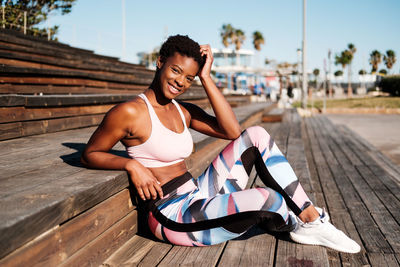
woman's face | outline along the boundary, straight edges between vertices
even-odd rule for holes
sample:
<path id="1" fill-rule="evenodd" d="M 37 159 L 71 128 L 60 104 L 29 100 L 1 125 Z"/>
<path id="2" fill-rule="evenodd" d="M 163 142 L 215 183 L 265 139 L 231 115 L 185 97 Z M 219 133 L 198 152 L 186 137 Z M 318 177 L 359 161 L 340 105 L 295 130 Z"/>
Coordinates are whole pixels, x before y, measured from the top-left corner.
<path id="1" fill-rule="evenodd" d="M 160 86 L 163 93 L 166 98 L 171 99 L 175 98 L 180 95 L 184 93 L 191 85 L 193 81 L 199 70 L 199 65 L 193 58 L 185 56 L 175 52 L 174 56 L 169 57 L 162 62 L 160 57 L 157 62 L 157 65 L 160 70 Z"/>

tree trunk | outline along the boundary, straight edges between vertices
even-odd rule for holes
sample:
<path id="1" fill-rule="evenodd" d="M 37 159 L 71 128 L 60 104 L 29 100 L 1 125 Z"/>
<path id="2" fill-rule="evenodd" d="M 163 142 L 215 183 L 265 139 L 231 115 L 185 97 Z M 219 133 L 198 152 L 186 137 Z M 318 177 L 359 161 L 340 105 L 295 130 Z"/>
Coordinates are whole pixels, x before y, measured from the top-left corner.
<path id="1" fill-rule="evenodd" d="M 349 64 L 348 67 L 348 87 L 347 91 L 348 90 L 347 94 L 348 98 L 351 98 L 353 95 L 351 83 L 351 64 Z"/>

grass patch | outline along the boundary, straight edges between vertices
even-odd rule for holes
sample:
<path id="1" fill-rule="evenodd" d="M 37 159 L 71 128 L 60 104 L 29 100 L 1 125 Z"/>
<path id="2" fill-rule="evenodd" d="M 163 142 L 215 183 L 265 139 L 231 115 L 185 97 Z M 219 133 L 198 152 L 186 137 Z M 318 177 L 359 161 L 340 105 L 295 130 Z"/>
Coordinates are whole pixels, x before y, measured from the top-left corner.
<path id="1" fill-rule="evenodd" d="M 326 108 L 400 108 L 400 97 L 367 97 L 363 98 L 339 99 L 327 99 L 326 104 Z M 314 100 L 314 108 L 321 109 L 323 108 L 323 100 Z M 301 107 L 301 102 L 298 101 L 293 104 L 294 107 Z M 310 99 L 308 102 L 308 108 L 312 107 Z"/>

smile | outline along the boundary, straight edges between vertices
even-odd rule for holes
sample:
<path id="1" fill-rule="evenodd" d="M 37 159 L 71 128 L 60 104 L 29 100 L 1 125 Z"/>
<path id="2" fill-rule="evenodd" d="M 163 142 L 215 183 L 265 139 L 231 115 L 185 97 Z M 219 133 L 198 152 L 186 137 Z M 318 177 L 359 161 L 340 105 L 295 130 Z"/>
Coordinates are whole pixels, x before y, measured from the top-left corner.
<path id="1" fill-rule="evenodd" d="M 175 87 L 169 84 L 168 83 L 168 88 L 171 93 L 175 94 L 179 94 L 182 90 Z"/>

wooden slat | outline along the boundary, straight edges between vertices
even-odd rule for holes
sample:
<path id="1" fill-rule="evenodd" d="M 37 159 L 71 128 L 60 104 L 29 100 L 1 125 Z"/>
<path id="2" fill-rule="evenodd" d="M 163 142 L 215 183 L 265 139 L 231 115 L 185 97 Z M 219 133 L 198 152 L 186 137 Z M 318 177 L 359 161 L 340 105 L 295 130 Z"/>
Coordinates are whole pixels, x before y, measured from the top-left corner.
<path id="1" fill-rule="evenodd" d="M 137 212 L 138 211 L 134 210 L 95 239 L 61 264 L 60 266 L 93 266 L 98 265 L 108 257 L 133 236 L 137 233 Z"/>
<path id="2" fill-rule="evenodd" d="M 138 94 L 144 91 L 148 86 L 142 85 L 137 85 L 127 88 L 122 84 L 119 89 L 115 87 L 111 88 L 101 87 L 96 87 L 81 85 L 76 86 L 67 84 L 65 85 L 39 84 L 18 84 L 4 83 L 0 85 L 0 91 L 9 94 L 35 94 L 37 95 L 41 93 L 44 94 L 102 94 Z M 24 103 L 20 104 L 23 105 Z"/>
<path id="3" fill-rule="evenodd" d="M 367 181 L 358 172 L 354 165 L 361 162 L 361 160 L 357 159 L 357 155 L 350 150 L 342 138 L 337 133 L 332 130 L 333 125 L 325 121 L 326 131 L 329 132 L 333 142 L 331 146 L 331 149 L 336 147 L 341 148 L 342 152 L 338 149 L 334 149 L 334 152 L 340 165 L 346 169 L 346 174 L 349 178 L 377 224 L 384 235 L 395 252 L 398 253 L 400 249 L 400 241 L 398 237 L 400 233 L 400 227 L 399 225 L 386 208 L 384 204 L 377 195 L 385 192 L 376 191 L 372 190 Z M 368 167 L 359 166 L 365 173 Z M 379 177 L 376 177 L 375 183 L 379 181 Z M 349 160 L 356 162 L 355 164 L 351 164 Z M 396 208 L 400 210 L 400 205 Z M 386 189 L 386 193 L 388 193 Z"/>
<path id="4" fill-rule="evenodd" d="M 33 189 L 27 192 L 21 192 L 11 196 L 2 199 L 0 223 L 0 258 L 42 233 L 88 209 L 128 186 L 128 180 L 126 173 L 111 171 L 107 172 L 95 170 L 86 170 L 66 179 L 60 179 Z"/>
<path id="5" fill-rule="evenodd" d="M 367 153 L 367 156 L 363 156 L 361 159 L 365 164 L 369 165 L 369 163 L 376 164 L 376 162 L 380 166 L 387 172 L 400 184 L 400 167 L 392 162 L 392 161 L 380 152 L 377 148 L 373 146 L 362 137 L 356 133 L 351 131 L 347 126 L 342 125 L 338 125 L 338 129 L 344 134 L 348 136 L 352 136 L 352 143 L 359 149 Z"/>
<path id="6" fill-rule="evenodd" d="M 134 207 L 132 206 L 129 191 L 126 189 L 66 223 L 59 226 L 35 239 L 24 246 L 16 250 L 6 257 L 0 260 L 0 266 L 55 266 L 59 264 L 102 233 L 111 226 L 132 211 Z"/>
<path id="7" fill-rule="evenodd" d="M 156 266 L 172 247 L 173 245 L 154 241 L 143 237 L 136 235 L 128 241 L 109 258 L 103 262 L 103 266 L 113 267 L 122 266 L 135 266 L 139 265 L 148 266 Z"/>
<path id="8" fill-rule="evenodd" d="M 275 260 L 275 266 L 329 266 L 328 260 L 326 256 L 326 249 L 322 247 L 318 246 L 313 246 L 297 245 L 293 243 L 285 242 L 279 242 L 278 247 L 277 254 Z"/>
<path id="9" fill-rule="evenodd" d="M 62 85 L 67 86 L 65 85 L 78 86 L 86 86 L 108 88 L 115 88 L 119 89 L 123 87 L 127 89 L 136 89 L 138 84 L 149 85 L 149 79 L 142 82 L 138 82 L 133 84 L 131 83 L 120 83 L 108 81 L 103 81 L 86 78 L 62 77 L 38 77 L 28 76 L 20 77 L 0 76 L 0 83 L 21 84 L 34 84 L 55 85 Z M 24 75 L 29 75 L 28 73 Z"/>
<path id="10" fill-rule="evenodd" d="M 26 53 L 20 53 L 22 52 L 15 53 L 15 51 L 9 50 L 0 49 L 0 63 L 8 66 L 30 68 L 46 69 L 55 70 L 76 71 L 78 70 L 89 74 L 93 74 L 104 75 L 105 77 L 113 75 L 114 77 L 118 77 L 123 78 L 129 75 L 134 75 L 139 74 L 143 77 L 151 78 L 154 76 L 154 72 L 138 72 L 133 69 L 129 72 L 122 70 L 124 69 L 108 68 L 104 68 L 100 69 L 97 65 L 91 65 L 80 62 L 75 62 L 71 64 L 69 61 L 64 60 L 60 58 L 55 58 L 39 56 L 34 54 Z"/>
<path id="11" fill-rule="evenodd" d="M 371 264 L 372 267 L 376 267 L 387 266 L 393 267 L 400 266 L 399 262 L 396 260 L 396 256 L 393 254 L 387 254 L 375 253 L 372 253 L 368 254 Z"/>
<path id="12" fill-rule="evenodd" d="M 90 115 L 97 114 L 104 114 L 112 108 L 115 104 L 110 104 L 108 105 L 103 105 L 81 106 L 60 107 L 56 108 L 34 108 L 14 107 L 0 108 L 0 123 L 14 122 L 19 121 L 27 121 L 31 120 L 48 119 L 59 118 L 75 116 Z"/>
<path id="13" fill-rule="evenodd" d="M 288 160 L 304 189 L 312 201 L 315 200 L 311 185 L 310 174 L 305 154 L 304 147 L 301 136 L 301 118 L 295 110 L 289 110 L 285 112 L 284 119 L 285 127 L 281 129 L 286 132 L 279 134 L 284 136 L 283 142 L 286 137 L 286 145 L 283 149 Z M 329 266 L 329 261 L 328 256 L 325 248 L 300 245 L 288 240 L 278 239 L 276 255 L 275 256 L 275 261 L 277 266 L 292 265 L 302 264 L 306 265 L 310 263 L 317 266 Z"/>
<path id="14" fill-rule="evenodd" d="M 274 260 L 275 248 L 276 242 L 274 237 L 269 234 L 264 233 L 257 235 L 245 240 L 233 240 L 229 241 L 219 262 L 218 266 L 273 266 Z"/>
<path id="15" fill-rule="evenodd" d="M 334 175 L 334 178 L 348 209 L 359 234 L 362 238 L 365 247 L 368 252 L 384 252 L 388 253 L 392 252 L 390 245 L 386 241 L 362 200 L 348 177 L 349 176 L 348 171 L 352 171 L 346 166 L 341 166 L 334 155 L 332 153 L 330 149 L 334 149 L 335 155 L 340 152 L 338 147 L 333 145 L 328 147 L 327 143 L 331 142 L 327 132 L 324 128 L 319 128 L 317 123 L 314 118 L 311 122 L 314 128 L 319 130 L 314 131 L 318 139 L 323 155 L 329 163 L 330 169 Z M 340 156 L 344 157 L 344 155 L 339 155 Z M 364 218 L 361 220 L 358 218 Z"/>
<path id="16" fill-rule="evenodd" d="M 350 191 L 340 192 L 338 188 L 343 189 L 334 182 L 340 174 L 336 174 L 336 171 L 340 169 L 335 160 L 330 150 L 326 145 L 326 139 L 321 139 L 319 135 L 320 130 L 312 126 L 311 119 L 307 119 L 307 130 L 309 142 L 318 176 L 312 179 L 319 179 L 321 184 L 322 191 L 324 192 L 325 199 L 330 216 L 332 221 L 337 228 L 342 230 L 358 243 L 362 245 L 359 235 L 351 218 L 346 211 L 346 203 L 349 203 L 353 207 L 362 205 L 361 201 L 354 197 L 355 196 L 353 192 L 351 192 L 351 187 L 346 184 L 343 187 Z M 363 254 L 349 255 L 344 256 L 344 254 L 331 251 L 329 251 L 330 264 L 334 265 L 338 264 L 336 259 L 340 256 L 343 264 L 358 264 L 362 265 L 369 262 Z M 366 246 L 374 246 L 375 244 L 373 240 L 368 240 Z M 342 195 L 347 196 L 353 196 L 352 200 L 344 198 L 342 200 Z M 343 181 L 337 182 L 342 185 Z M 366 234 L 364 231 L 361 235 Z M 358 231 L 360 231 L 358 224 Z"/>
<path id="17" fill-rule="evenodd" d="M 174 246 L 165 257 L 159 264 L 158 266 L 192 266 L 196 265 L 201 266 L 215 266 L 224 248 L 224 243 L 220 244 L 206 247 L 192 247 Z"/>
<path id="18" fill-rule="evenodd" d="M 89 115 L 55 119 L 49 120 L 29 121 L 10 123 L 0 124 L 0 140 L 5 140 L 25 136 L 48 133 L 78 128 L 99 125 L 104 116 L 102 113 L 98 115 Z"/>

